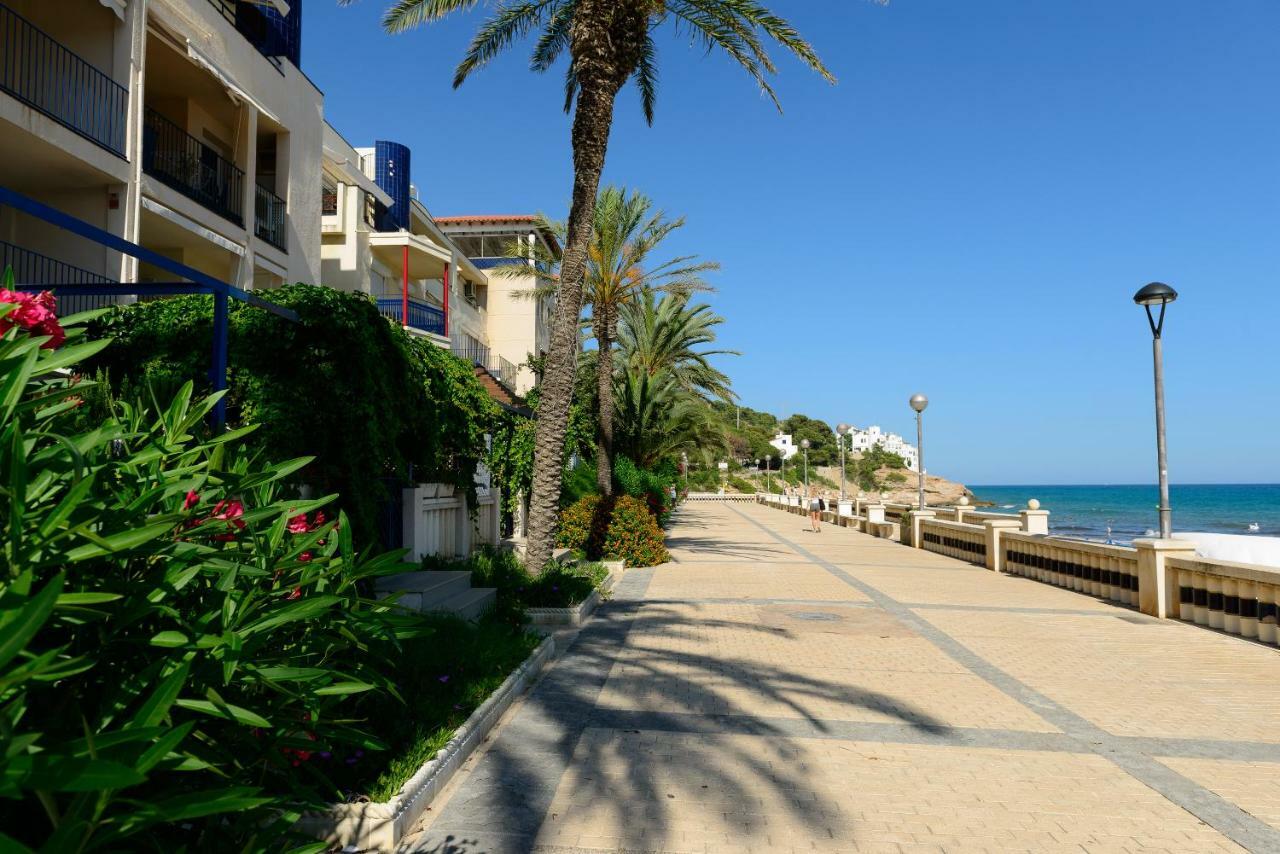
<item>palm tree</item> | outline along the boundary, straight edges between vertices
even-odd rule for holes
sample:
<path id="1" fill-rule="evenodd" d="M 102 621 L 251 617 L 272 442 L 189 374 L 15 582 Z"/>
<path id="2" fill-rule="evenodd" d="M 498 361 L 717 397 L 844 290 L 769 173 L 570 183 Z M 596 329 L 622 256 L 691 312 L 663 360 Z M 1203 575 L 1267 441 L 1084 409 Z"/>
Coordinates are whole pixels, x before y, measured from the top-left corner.
<path id="1" fill-rule="evenodd" d="M 646 120 L 652 123 L 657 81 L 655 32 L 667 24 L 708 51 L 720 49 L 741 66 L 775 105 L 779 104 L 768 78 L 778 70 L 764 47 L 764 38 L 775 41 L 831 82 L 835 81 L 811 47 L 791 25 L 756 0 L 503 0 L 478 30 L 455 72 L 454 87 L 519 39 L 539 30 L 530 63 L 534 71 L 547 71 L 562 55 L 568 55 L 565 83 L 565 110 L 573 112 L 571 135 L 574 176 L 559 290 L 542 384 L 542 405 L 536 429 L 534 478 L 530 506 L 527 557 L 531 569 L 538 572 L 550 557 L 561 477 L 562 453 L 573 389 L 584 274 L 599 182 L 605 161 L 616 96 L 629 79 L 637 83 Z M 393 0 L 382 22 L 388 32 L 402 32 L 475 7 L 479 0 Z"/>
<path id="2" fill-rule="evenodd" d="M 712 366 L 708 357 L 720 355 L 740 355 L 737 351 L 720 349 L 696 349 L 716 340 L 714 327 L 724 322 L 724 318 L 714 313 L 708 304 L 690 305 L 688 295 L 678 293 L 661 296 L 649 290 L 624 308 L 618 339 L 626 364 L 623 368 L 655 375 L 662 371 L 669 371 L 679 386 L 706 399 L 718 399 L 730 404 L 737 399 L 727 375 Z"/>

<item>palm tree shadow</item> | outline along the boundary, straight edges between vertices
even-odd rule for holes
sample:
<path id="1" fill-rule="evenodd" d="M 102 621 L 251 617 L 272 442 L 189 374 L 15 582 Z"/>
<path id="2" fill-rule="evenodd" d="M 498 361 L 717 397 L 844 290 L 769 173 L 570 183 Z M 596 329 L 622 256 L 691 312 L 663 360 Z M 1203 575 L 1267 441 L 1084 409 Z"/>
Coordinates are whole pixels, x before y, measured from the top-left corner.
<path id="1" fill-rule="evenodd" d="M 689 602 L 621 599 L 606 603 L 551 670 L 538 682 L 472 773 L 429 828 L 407 850 L 452 854 L 528 850 L 535 843 L 573 845 L 555 837 L 559 827 L 573 827 L 587 814 L 593 827 L 617 827 L 625 846 L 661 850 L 681 800 L 708 799 L 699 809 L 730 823 L 735 835 L 763 833 L 765 818 L 755 805 L 766 795 L 788 813 L 793 824 L 811 829 L 815 837 L 827 838 L 828 817 L 842 810 L 815 786 L 791 728 L 781 728 L 782 721 L 804 721 L 819 738 L 829 725 L 810 710 L 814 704 L 866 709 L 932 735 L 950 728 L 901 698 L 823 680 L 787 665 L 737 659 L 706 649 L 705 631 L 727 630 L 732 638 L 795 637 L 790 629 L 737 619 L 690 617 Z M 761 706 L 779 709 L 772 718 L 759 716 Z"/>

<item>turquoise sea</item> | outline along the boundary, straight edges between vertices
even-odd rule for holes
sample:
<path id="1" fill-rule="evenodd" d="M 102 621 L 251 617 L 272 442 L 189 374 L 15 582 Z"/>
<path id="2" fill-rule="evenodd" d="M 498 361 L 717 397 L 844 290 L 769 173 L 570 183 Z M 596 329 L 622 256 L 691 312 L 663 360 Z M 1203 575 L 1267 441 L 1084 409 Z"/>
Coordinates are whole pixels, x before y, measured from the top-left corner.
<path id="1" fill-rule="evenodd" d="M 1108 526 L 1115 542 L 1126 542 L 1158 530 L 1158 488 L 1153 485 L 980 485 L 968 487 L 981 500 L 993 502 L 997 511 L 1013 512 L 1024 507 L 1027 499 L 1036 498 L 1050 513 L 1050 532 L 1059 535 L 1106 541 Z M 1187 484 L 1170 486 L 1174 531 L 1280 536 L 1280 484 Z M 1257 524 L 1257 531 L 1250 531 L 1250 524 Z"/>

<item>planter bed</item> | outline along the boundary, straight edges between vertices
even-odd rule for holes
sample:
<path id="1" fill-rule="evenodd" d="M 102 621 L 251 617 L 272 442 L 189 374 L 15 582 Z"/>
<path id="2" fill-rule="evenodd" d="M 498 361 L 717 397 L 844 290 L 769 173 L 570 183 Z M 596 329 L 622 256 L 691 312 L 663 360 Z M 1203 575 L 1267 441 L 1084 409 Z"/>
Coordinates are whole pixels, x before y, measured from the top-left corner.
<path id="1" fill-rule="evenodd" d="M 604 565 L 609 569 L 609 573 L 598 589 L 594 591 L 582 602 L 574 606 L 559 608 L 540 607 L 526 609 L 530 624 L 536 627 L 579 626 L 586 622 L 613 587 L 622 573 L 623 561 L 603 561 Z"/>
<path id="2" fill-rule="evenodd" d="M 455 732 L 451 740 L 412 775 L 388 801 L 335 804 L 323 812 L 309 814 L 300 820 L 300 829 L 327 842 L 354 849 L 393 850 L 417 821 L 435 797 L 489 733 L 502 715 L 536 677 L 555 651 L 554 639 L 550 637 L 543 640 L 529 657 L 511 673 L 495 692 L 479 706 Z"/>

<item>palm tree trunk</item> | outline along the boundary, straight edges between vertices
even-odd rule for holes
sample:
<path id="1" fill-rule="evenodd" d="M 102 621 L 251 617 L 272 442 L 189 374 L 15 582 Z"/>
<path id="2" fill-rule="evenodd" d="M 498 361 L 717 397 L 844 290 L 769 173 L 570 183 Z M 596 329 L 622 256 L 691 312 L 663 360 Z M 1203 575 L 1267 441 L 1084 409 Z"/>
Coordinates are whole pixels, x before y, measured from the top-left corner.
<path id="1" fill-rule="evenodd" d="M 595 204 L 612 122 L 614 101 L 622 81 L 594 78 L 581 81 L 572 129 L 574 165 L 573 192 L 550 341 L 540 392 L 535 434 L 534 469 L 529 511 L 526 562 L 531 572 L 539 573 L 550 558 L 559 502 L 568 418 L 573 395 L 578 347 L 578 326 L 581 309 L 586 255 L 593 222 Z"/>
<path id="2" fill-rule="evenodd" d="M 613 447 L 613 392 L 612 339 L 610 332 L 612 320 L 607 306 L 596 306 L 592 323 L 598 346 L 597 370 L 598 412 L 597 483 L 602 495 L 608 496 L 612 495 Z"/>

